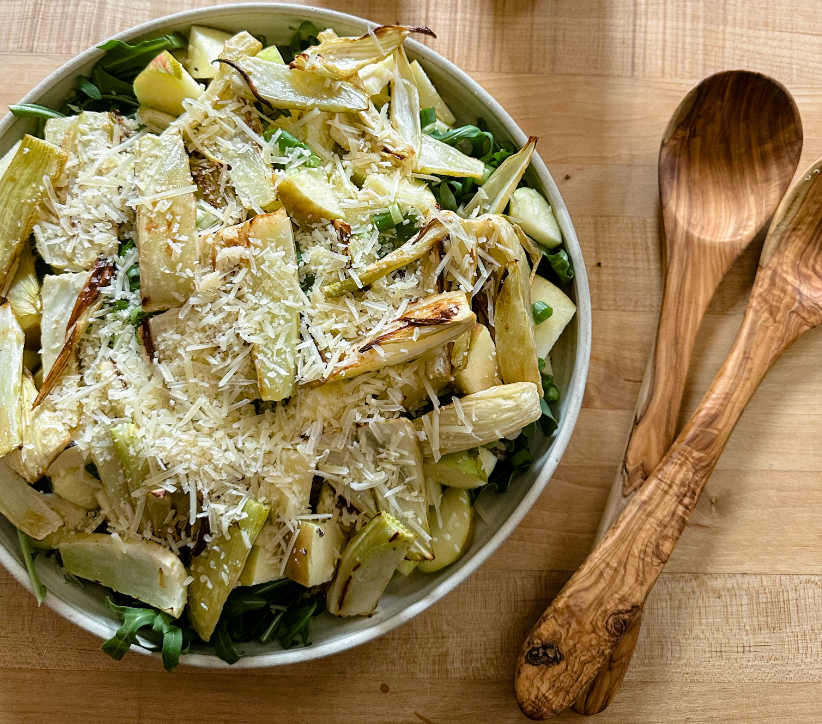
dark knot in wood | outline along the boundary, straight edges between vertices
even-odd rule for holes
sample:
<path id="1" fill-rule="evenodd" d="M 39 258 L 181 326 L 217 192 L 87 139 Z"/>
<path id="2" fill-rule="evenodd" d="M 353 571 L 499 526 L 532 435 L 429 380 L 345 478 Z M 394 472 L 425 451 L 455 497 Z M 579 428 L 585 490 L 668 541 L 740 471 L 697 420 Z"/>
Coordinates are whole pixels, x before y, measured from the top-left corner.
<path id="1" fill-rule="evenodd" d="M 564 657 L 556 644 L 551 642 L 530 648 L 525 655 L 525 659 L 528 664 L 535 666 L 542 666 L 549 667 L 557 665 L 563 661 Z"/>
<path id="2" fill-rule="evenodd" d="M 630 628 L 641 611 L 641 606 L 635 605 L 625 611 L 618 611 L 611 614 L 606 621 L 605 628 L 609 636 L 616 639 L 621 638 Z"/>

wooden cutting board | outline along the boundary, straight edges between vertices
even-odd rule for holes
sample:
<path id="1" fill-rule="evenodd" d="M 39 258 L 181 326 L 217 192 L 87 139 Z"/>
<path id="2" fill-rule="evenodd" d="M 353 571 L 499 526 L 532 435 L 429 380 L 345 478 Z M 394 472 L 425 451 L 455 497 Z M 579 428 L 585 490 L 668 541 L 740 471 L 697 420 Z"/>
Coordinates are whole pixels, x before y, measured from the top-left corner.
<path id="1" fill-rule="evenodd" d="M 811 0 L 708 0 L 704 2 L 623 0 L 355 2 L 316 2 L 378 21 L 429 25 L 440 37 L 429 43 L 484 84 L 528 134 L 541 136 L 538 150 L 552 172 L 571 212 L 588 266 L 594 309 L 594 341 L 586 399 L 571 444 L 547 491 L 515 533 L 477 574 L 430 610 L 377 642 L 318 662 L 262 671 L 207 672 L 183 666 L 173 675 L 165 674 L 156 662 L 131 654 L 118 664 L 99 651 L 99 641 L 37 605 L 9 575 L 0 571 L 0 724 L 7 722 L 175 722 L 444 724 L 524 722 L 513 699 L 511 676 L 522 636 L 588 551 L 621 453 L 651 343 L 660 295 L 656 161 L 661 132 L 682 95 L 701 77 L 724 68 L 745 67 L 768 73 L 787 85 L 799 104 L 806 133 L 802 169 L 822 154 L 822 4 Z M 822 332 L 816 329 L 780 358 L 745 413 L 648 605 L 636 655 L 622 692 L 597 724 L 676 722 L 820 722 L 822 691 Z M 163 0 L 121 3 L 110 0 L 0 0 L 0 111 L 77 52 L 118 31 L 159 16 L 209 3 Z M 737 329 L 756 267 L 758 244 L 732 270 L 718 292 L 700 336 L 684 405 L 689 416 L 717 369 Z M 582 721 L 568 713 L 560 721 Z"/>

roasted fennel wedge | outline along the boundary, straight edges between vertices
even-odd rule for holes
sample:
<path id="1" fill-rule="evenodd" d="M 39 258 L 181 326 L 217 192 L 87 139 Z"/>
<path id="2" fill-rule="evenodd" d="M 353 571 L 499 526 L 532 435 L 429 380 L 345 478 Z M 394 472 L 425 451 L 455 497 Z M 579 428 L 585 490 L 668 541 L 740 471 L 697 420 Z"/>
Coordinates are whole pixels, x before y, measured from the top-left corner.
<path id="1" fill-rule="evenodd" d="M 47 184 L 54 185 L 65 164 L 66 154 L 54 145 L 27 134 L 18 147 L 7 168 L 0 178 L 0 289 L 5 289 L 7 279 L 32 231 L 37 210 L 48 194 Z"/>
<path id="2" fill-rule="evenodd" d="M 365 110 L 368 106 L 368 97 L 355 86 L 345 81 L 329 83 L 327 77 L 317 72 L 289 68 L 279 63 L 249 56 L 245 56 L 236 61 L 220 58 L 221 62 L 229 65 L 241 75 L 251 95 L 269 108 L 296 109 L 317 109 L 321 111 L 338 112 L 353 112 Z"/>
<path id="3" fill-rule="evenodd" d="M 123 541 L 104 534 L 88 534 L 76 533 L 60 542 L 59 549 L 65 570 L 75 576 L 100 583 L 118 592 L 132 596 L 177 618 L 181 615 L 187 601 L 186 570 L 178 558 L 172 551 L 153 541 Z"/>
<path id="4" fill-rule="evenodd" d="M 443 455 L 473 448 L 493 442 L 518 432 L 527 425 L 541 418 L 540 396 L 536 384 L 529 382 L 520 382 L 497 386 L 463 397 L 458 402 L 438 408 L 413 422 L 422 439 L 421 445 L 424 456 L 437 460 Z"/>
<path id="5" fill-rule="evenodd" d="M 197 259 L 196 202 L 188 158 L 181 136 L 173 133 L 168 133 L 161 136 L 146 135 L 138 141 L 135 167 L 138 187 L 141 194 L 137 209 L 137 238 L 143 308 L 147 311 L 157 311 L 179 306 L 188 298 L 192 289 L 192 273 Z"/>
<path id="6" fill-rule="evenodd" d="M 394 572 L 405 557 L 414 540 L 414 535 L 390 514 L 382 512 L 373 518 L 351 539 L 343 552 L 336 575 L 328 591 L 326 602 L 328 612 L 338 616 L 369 615 L 373 613 Z"/>
<path id="7" fill-rule="evenodd" d="M 464 294 L 456 292 L 432 296 L 408 305 L 404 313 L 381 329 L 378 334 L 369 336 L 358 343 L 355 351 L 345 359 L 335 376 L 348 378 L 387 366 L 417 358 L 451 341 L 472 328 L 476 319 Z"/>
<path id="8" fill-rule="evenodd" d="M 189 587 L 189 602 L 188 615 L 193 628 L 203 640 L 208 641 L 213 633 L 229 593 L 237 582 L 245 565 L 250 549 L 268 517 L 269 508 L 250 498 L 243 508 L 244 517 L 237 524 L 230 526 L 226 535 L 214 538 L 201 553 L 193 558 L 190 567 L 190 574 L 193 579 Z"/>
<path id="9" fill-rule="evenodd" d="M 23 359 L 25 336 L 13 312 L 10 304 L 0 305 L 0 380 L 0 457 L 19 447 L 22 443 L 24 413 L 21 406 L 21 392 L 23 376 Z"/>

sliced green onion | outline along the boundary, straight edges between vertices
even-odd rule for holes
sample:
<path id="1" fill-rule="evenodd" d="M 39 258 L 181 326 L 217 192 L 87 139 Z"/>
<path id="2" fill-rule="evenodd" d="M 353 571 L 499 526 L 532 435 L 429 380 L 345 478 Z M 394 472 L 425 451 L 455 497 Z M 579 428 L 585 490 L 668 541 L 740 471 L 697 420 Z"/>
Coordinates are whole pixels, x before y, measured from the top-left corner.
<path id="1" fill-rule="evenodd" d="M 543 382 L 542 380 L 544 395 L 544 400 L 549 403 L 555 402 L 559 399 L 560 395 L 559 389 L 555 384 L 552 376 L 548 375 L 543 377 Z"/>
<path id="2" fill-rule="evenodd" d="M 389 211 L 376 214 L 373 217 L 373 221 L 378 231 L 385 232 L 395 228 L 396 224 L 393 219 L 393 217 Z"/>
<path id="3" fill-rule="evenodd" d="M 307 167 L 314 168 L 321 166 L 322 162 L 320 158 L 313 153 L 309 146 L 289 133 L 280 129 L 268 129 L 263 135 L 265 141 L 269 142 L 273 139 L 283 153 L 288 149 L 300 149 L 307 158 L 303 165 Z"/>
<path id="4" fill-rule="evenodd" d="M 561 249 L 555 253 L 546 253 L 546 249 L 542 248 L 543 254 L 548 260 L 550 265 L 559 278 L 561 283 L 569 283 L 574 277 L 574 271 L 566 251 Z"/>
<path id="5" fill-rule="evenodd" d="M 553 310 L 549 305 L 541 301 L 537 301 L 532 304 L 532 309 L 534 321 L 538 326 L 552 316 Z M 540 367 L 540 370 L 543 369 L 545 363 L 543 359 L 543 367 Z"/>
<path id="6" fill-rule="evenodd" d="M 403 223 L 404 219 L 402 212 L 399 206 L 395 202 L 389 206 L 388 211 L 393 221 L 395 226 Z"/>

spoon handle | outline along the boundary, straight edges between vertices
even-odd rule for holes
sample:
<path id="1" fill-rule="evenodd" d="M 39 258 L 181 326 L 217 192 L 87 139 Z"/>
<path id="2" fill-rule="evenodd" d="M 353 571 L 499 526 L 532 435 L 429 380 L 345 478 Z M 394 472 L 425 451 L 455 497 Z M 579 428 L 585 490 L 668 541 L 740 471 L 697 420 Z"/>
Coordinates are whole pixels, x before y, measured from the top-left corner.
<path id="1" fill-rule="evenodd" d="M 695 240 L 676 239 L 674 255 L 669 259 L 655 341 L 638 396 L 634 417 L 622 461 L 611 488 L 595 539 L 595 544 L 601 541 L 651 472 L 655 469 L 674 440 L 692 353 L 700 326 L 716 288 L 734 259 L 733 255 L 706 254 Z M 640 613 L 591 683 L 572 707 L 579 713 L 589 715 L 600 713 L 607 707 L 619 689 L 630 664 L 641 625 Z M 704 263 L 708 258 L 715 263 Z"/>
<path id="2" fill-rule="evenodd" d="M 613 485 L 597 535 L 597 541 L 602 538 L 630 500 L 631 494 L 640 488 L 667 451 L 674 439 L 690 360 L 700 326 L 714 292 L 734 258 L 722 259 L 714 258 L 696 242 L 682 238 L 676 242 L 668 265 L 654 346 L 637 400 L 634 418 L 622 462 Z M 708 265 L 704 261 L 706 257 L 717 263 Z"/>
<path id="3" fill-rule="evenodd" d="M 517 664 L 515 687 L 520 708 L 531 718 L 544 719 L 568 709 L 640 615 L 647 595 L 659 576 L 691 514 L 699 496 L 739 418 L 767 370 L 783 350 L 809 326 L 785 304 L 779 304 L 769 280 L 759 275 L 739 334 L 727 358 L 699 406 L 671 448 L 613 526 L 545 612 L 525 642 Z"/>

